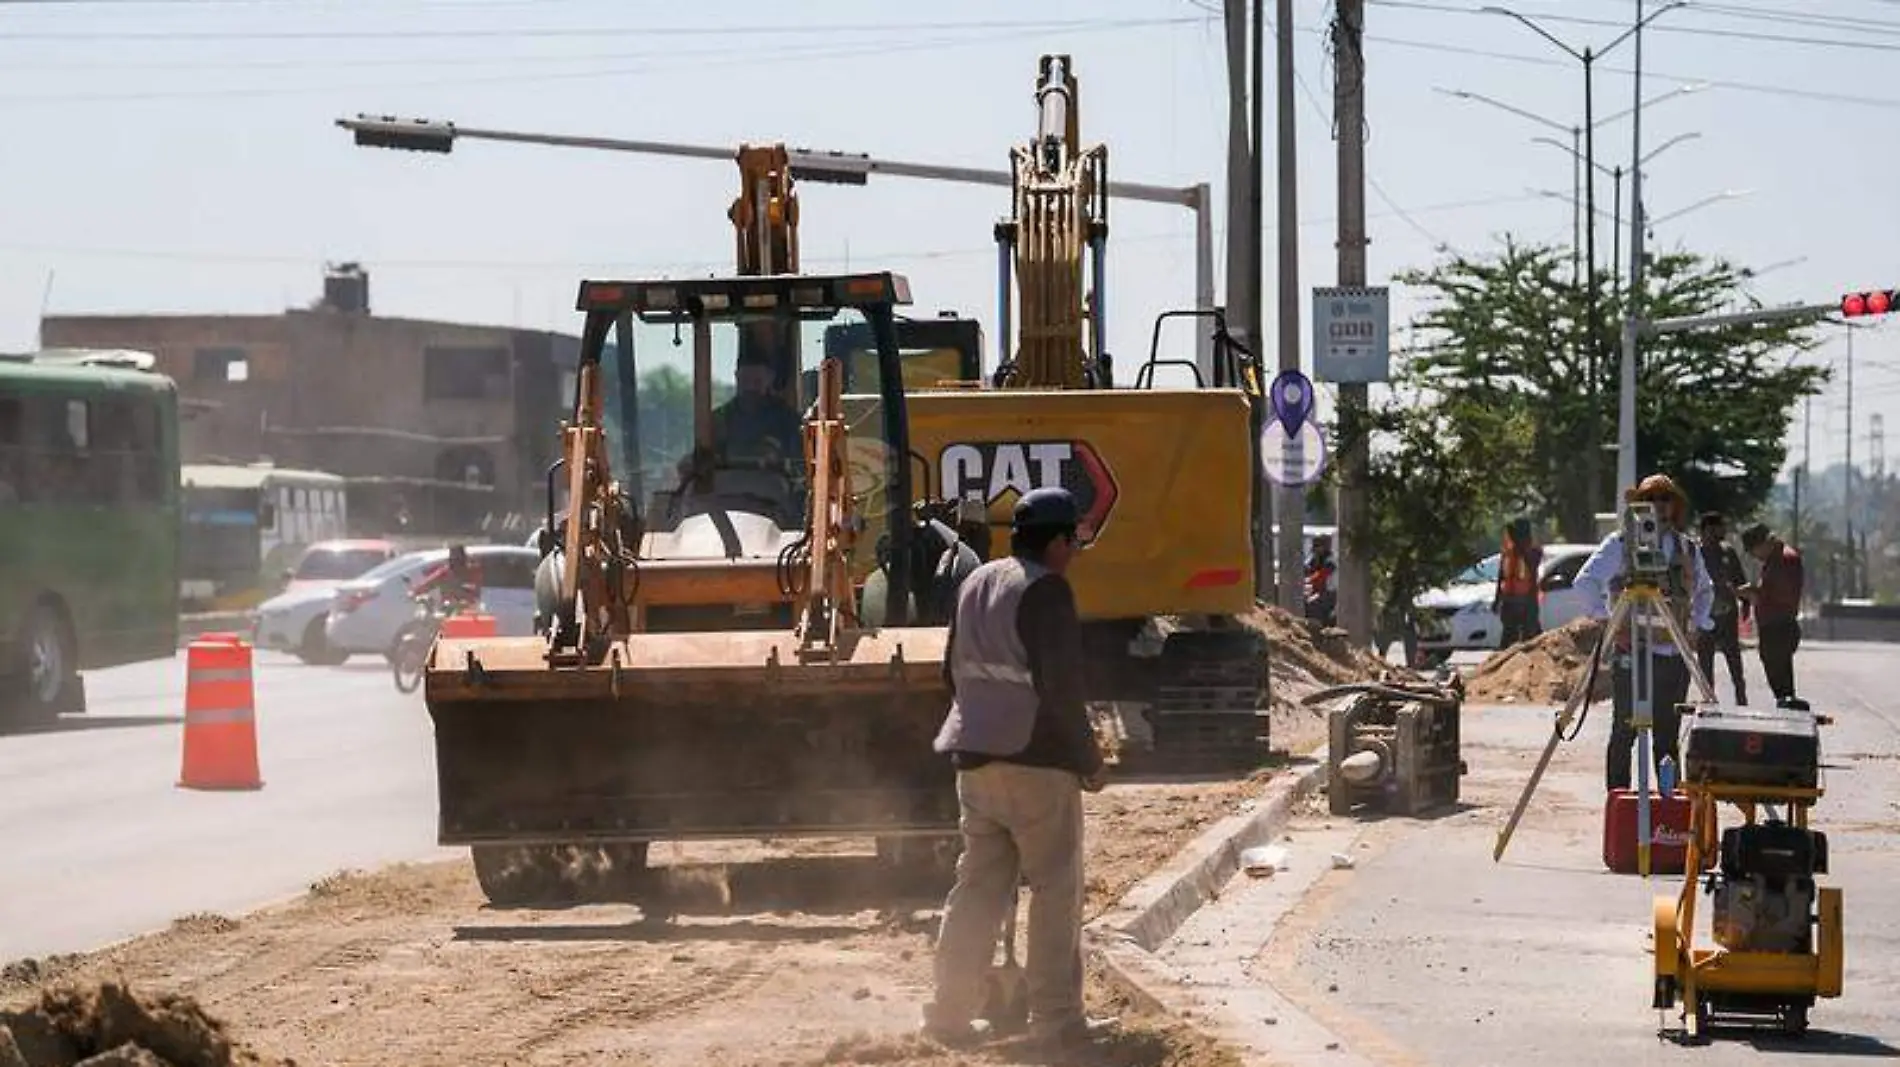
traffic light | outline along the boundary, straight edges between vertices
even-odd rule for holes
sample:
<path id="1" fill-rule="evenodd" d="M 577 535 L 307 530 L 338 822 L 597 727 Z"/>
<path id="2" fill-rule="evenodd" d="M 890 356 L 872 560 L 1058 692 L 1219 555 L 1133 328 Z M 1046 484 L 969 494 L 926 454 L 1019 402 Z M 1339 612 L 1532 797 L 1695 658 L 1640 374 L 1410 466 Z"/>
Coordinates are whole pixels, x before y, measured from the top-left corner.
<path id="1" fill-rule="evenodd" d="M 1844 294 L 1841 301 L 1841 315 L 1848 318 L 1872 315 L 1883 315 L 1900 307 L 1900 290 L 1875 290 Z"/>
<path id="2" fill-rule="evenodd" d="M 455 126 L 451 123 L 432 122 L 427 120 L 403 120 L 390 116 L 376 118 L 360 115 L 353 122 L 339 121 L 338 125 L 343 125 L 353 131 L 355 144 L 361 146 L 447 154 L 451 152 L 455 135 Z"/>

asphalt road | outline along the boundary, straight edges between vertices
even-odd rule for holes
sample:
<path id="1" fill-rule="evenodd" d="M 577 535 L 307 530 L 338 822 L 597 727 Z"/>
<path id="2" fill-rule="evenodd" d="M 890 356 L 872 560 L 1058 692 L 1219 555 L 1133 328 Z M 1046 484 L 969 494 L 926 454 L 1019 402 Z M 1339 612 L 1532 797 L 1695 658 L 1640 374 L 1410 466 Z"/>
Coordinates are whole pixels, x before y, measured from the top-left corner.
<path id="1" fill-rule="evenodd" d="M 1603 746 L 1607 736 L 1607 704 L 1596 707 L 1581 738 L 1563 747 L 1501 864 L 1490 858 L 1495 837 L 1551 728 L 1549 708 L 1467 708 L 1465 809 L 1429 821 L 1304 818 L 1285 844 L 1300 863 L 1289 877 L 1234 885 L 1196 926 L 1208 949 L 1176 952 L 1186 962 L 1244 960 L 1250 979 L 1298 1006 L 1280 1034 L 1312 1041 L 1309 1023 L 1320 1022 L 1332 1061 L 1444 1065 L 1539 1064 L 1758 1063 L 1766 1059 L 1820 1063 L 1900 1058 L 1900 795 L 1900 688 L 1894 685 L 1894 647 L 1808 644 L 1796 661 L 1803 696 L 1838 720 L 1823 733 L 1827 793 L 1816 809 L 1815 825 L 1829 834 L 1832 872 L 1824 881 L 1844 887 L 1847 970 L 1843 997 L 1816 1002 L 1809 1038 L 1798 1045 L 1772 1034 L 1718 1029 L 1710 1047 L 1686 1049 L 1664 1038 L 1681 1023 L 1651 1010 L 1650 914 L 1652 897 L 1679 889 L 1680 876 L 1643 879 L 1606 872 L 1600 860 Z M 1325 870 L 1327 853 L 1344 850 L 1357 861 L 1350 870 Z M 1313 885 L 1292 902 L 1272 899 L 1295 879 Z M 1236 994 L 1229 1014 L 1261 1013 Z M 1751 692 L 1768 691 L 1751 655 Z M 1306 1062 L 1308 1049 L 1289 1049 L 1288 1062 Z"/>
<path id="2" fill-rule="evenodd" d="M 420 694 L 399 695 L 382 660 L 359 659 L 339 668 L 310 668 L 291 658 L 261 652 L 255 660 L 261 791 L 203 792 L 179 788 L 185 657 L 88 674 L 89 711 L 35 732 L 0 735 L 0 960 L 90 949 L 165 925 L 174 918 L 196 912 L 239 912 L 292 895 L 337 869 L 453 854 L 434 845 L 436 807 L 430 724 Z"/>

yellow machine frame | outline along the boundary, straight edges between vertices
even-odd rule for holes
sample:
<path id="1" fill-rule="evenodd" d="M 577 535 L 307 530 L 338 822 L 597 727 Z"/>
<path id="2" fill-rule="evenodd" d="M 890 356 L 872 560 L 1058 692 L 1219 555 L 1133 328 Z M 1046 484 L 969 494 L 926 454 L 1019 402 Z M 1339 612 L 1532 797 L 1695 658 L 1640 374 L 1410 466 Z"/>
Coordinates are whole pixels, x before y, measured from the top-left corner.
<path id="1" fill-rule="evenodd" d="M 1705 1035 L 1709 1019 L 1708 995 L 1725 993 L 1767 997 L 1785 996 L 1802 1001 L 1786 1015 L 1786 1028 L 1797 1033 L 1806 1030 L 1806 999 L 1838 997 L 1842 992 L 1844 967 L 1843 900 L 1840 887 L 1817 887 L 1817 927 L 1813 953 L 1732 952 L 1721 948 L 1697 948 L 1694 943 L 1698 881 L 1705 859 L 1719 848 L 1719 803 L 1732 803 L 1740 809 L 1747 825 L 1754 825 L 1760 804 L 1786 804 L 1791 825 L 1806 830 L 1811 806 L 1823 795 L 1824 789 L 1726 785 L 1686 782 L 1682 786 L 1692 806 L 1683 885 L 1677 894 L 1657 896 L 1654 905 L 1654 957 L 1658 1009 L 1668 1009 L 1680 996 L 1687 1035 L 1693 1038 Z"/>

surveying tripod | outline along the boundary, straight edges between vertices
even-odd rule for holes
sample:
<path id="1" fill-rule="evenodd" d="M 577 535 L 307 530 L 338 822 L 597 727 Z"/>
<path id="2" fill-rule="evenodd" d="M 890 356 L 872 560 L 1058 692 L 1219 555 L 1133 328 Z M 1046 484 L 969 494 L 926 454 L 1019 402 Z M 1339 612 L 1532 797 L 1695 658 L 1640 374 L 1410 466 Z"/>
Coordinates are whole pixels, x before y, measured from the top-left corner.
<path id="1" fill-rule="evenodd" d="M 1650 872 L 1651 815 L 1650 784 L 1654 707 L 1653 635 L 1657 623 L 1666 629 L 1703 702 L 1712 703 L 1716 700 L 1713 688 L 1694 657 L 1694 650 L 1667 605 L 1659 579 L 1651 574 L 1632 574 L 1617 599 L 1580 683 L 1557 714 L 1552 734 L 1494 847 L 1494 862 L 1500 860 L 1560 742 L 1574 738 L 1573 722 L 1580 728 L 1579 715 L 1587 709 L 1598 673 L 1616 652 L 1617 633 L 1628 630 L 1631 683 L 1631 728 L 1635 731 L 1638 793 L 1638 873 L 1646 879 Z"/>

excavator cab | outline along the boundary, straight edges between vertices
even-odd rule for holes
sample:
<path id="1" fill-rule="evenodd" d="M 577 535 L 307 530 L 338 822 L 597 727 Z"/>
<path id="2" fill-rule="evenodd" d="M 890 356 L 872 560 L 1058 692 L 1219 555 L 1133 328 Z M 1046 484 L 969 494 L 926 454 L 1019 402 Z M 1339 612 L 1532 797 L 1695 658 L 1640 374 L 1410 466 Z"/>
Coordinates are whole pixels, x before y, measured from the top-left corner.
<path id="1" fill-rule="evenodd" d="M 441 638 L 432 652 L 424 684 L 436 751 L 441 844 L 472 846 L 478 877 L 493 902 L 618 895 L 639 883 L 650 841 L 721 838 L 872 837 L 901 865 L 923 856 L 938 869 L 958 827 L 953 773 L 930 745 L 950 697 L 942 676 L 945 630 L 905 625 L 904 598 L 876 630 L 859 624 L 847 558 L 866 514 L 893 530 L 894 574 L 910 574 L 912 497 L 907 416 L 893 328 L 893 307 L 909 301 L 902 276 L 869 274 L 583 283 L 579 304 L 586 314 L 574 415 L 563 428 L 564 458 L 550 473 L 550 530 L 562 482 L 568 518 L 550 538 L 537 583 L 545 632 L 533 637 Z M 676 366 L 692 388 L 693 444 L 684 457 L 648 450 L 669 437 L 638 398 L 642 367 Z M 848 415 L 842 410 L 837 362 L 821 357 L 826 326 L 868 328 L 887 386 Z M 796 387 L 803 358 L 821 362 L 820 392 L 806 418 L 793 417 L 799 454 L 789 463 L 759 443 L 784 425 L 768 402 Z M 751 345 L 769 346 L 777 395 L 733 405 L 728 375 L 759 357 Z M 641 497 L 639 482 L 656 479 L 656 490 Z"/>

